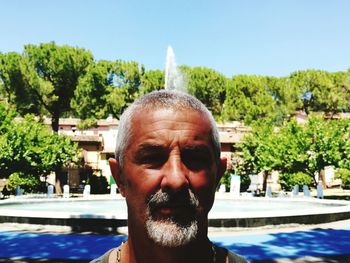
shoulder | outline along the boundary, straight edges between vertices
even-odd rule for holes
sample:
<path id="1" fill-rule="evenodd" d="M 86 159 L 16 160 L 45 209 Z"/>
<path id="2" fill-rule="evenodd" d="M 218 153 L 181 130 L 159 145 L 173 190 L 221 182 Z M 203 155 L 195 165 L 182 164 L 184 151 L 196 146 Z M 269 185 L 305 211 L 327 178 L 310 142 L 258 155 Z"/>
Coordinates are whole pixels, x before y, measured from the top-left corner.
<path id="1" fill-rule="evenodd" d="M 237 254 L 236 254 L 229 250 L 227 250 L 227 256 L 229 261 L 227 262 L 232 263 L 247 263 L 248 261 L 243 257 Z"/>
<path id="2" fill-rule="evenodd" d="M 97 258 L 93 260 L 89 262 L 91 263 L 108 263 L 108 259 L 110 254 L 115 248 L 109 250 L 104 254 L 102 255 L 98 258 Z"/>
<path id="3" fill-rule="evenodd" d="M 215 249 L 218 253 L 218 255 L 222 254 L 220 255 L 223 255 L 218 257 L 222 260 L 229 263 L 248 263 L 248 262 L 244 257 L 233 252 L 223 247 L 217 246 L 218 245 L 214 245 Z"/>

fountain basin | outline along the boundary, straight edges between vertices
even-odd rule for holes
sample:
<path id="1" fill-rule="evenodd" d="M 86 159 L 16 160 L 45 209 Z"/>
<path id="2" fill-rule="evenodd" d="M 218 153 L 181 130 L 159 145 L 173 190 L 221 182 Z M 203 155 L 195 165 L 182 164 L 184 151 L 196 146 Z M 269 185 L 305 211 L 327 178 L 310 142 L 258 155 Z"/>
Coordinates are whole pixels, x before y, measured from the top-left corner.
<path id="1" fill-rule="evenodd" d="M 313 224 L 324 223 L 346 219 L 350 219 L 350 201 L 328 200 L 323 200 L 312 198 L 256 198 L 258 197 L 232 199 L 227 195 L 217 196 L 213 207 L 209 214 L 209 226 L 214 227 L 258 227 L 268 225 L 294 224 Z M 0 223 L 9 222 L 18 223 L 60 225 L 71 226 L 73 231 L 115 231 L 116 228 L 127 225 L 127 211 L 125 200 L 119 196 L 92 196 L 88 199 L 78 198 L 65 199 L 61 198 L 30 199 L 20 198 L 10 199 L 0 202 Z"/>

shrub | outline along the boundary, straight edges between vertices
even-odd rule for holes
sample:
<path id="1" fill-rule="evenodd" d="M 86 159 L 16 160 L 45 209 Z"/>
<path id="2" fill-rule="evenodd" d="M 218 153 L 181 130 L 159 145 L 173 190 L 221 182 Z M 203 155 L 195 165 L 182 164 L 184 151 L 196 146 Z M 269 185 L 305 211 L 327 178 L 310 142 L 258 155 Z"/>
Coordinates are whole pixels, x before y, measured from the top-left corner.
<path id="1" fill-rule="evenodd" d="M 218 186 L 221 186 L 219 185 L 224 184 L 226 188 L 226 191 L 229 191 L 230 189 L 230 179 L 232 172 L 229 170 L 227 170 L 222 177 Z"/>
<path id="2" fill-rule="evenodd" d="M 93 174 L 89 176 L 88 183 L 89 184 L 91 185 L 91 194 L 104 194 L 108 193 L 109 189 L 108 188 L 109 185 L 105 176 L 98 176 Z"/>
<path id="3" fill-rule="evenodd" d="M 231 176 L 234 175 L 234 171 L 232 170 L 227 170 L 224 174 L 220 181 L 219 185 L 222 184 L 224 184 L 226 188 L 226 191 L 230 191 Z M 250 179 L 248 175 L 246 174 L 241 174 L 240 177 L 240 192 L 245 192 L 248 188 L 250 184 Z"/>
<path id="4" fill-rule="evenodd" d="M 241 175 L 240 180 L 241 178 L 241 184 L 240 191 L 243 192 L 247 191 L 247 190 L 249 187 L 251 182 L 250 178 L 248 174 L 241 174 L 240 177 Z"/>
<path id="5" fill-rule="evenodd" d="M 314 182 L 312 177 L 309 175 L 305 173 L 301 172 L 296 172 L 298 173 L 286 173 L 280 174 L 279 181 L 279 182 L 281 185 L 282 189 L 286 190 L 287 191 L 291 191 L 295 185 L 299 185 L 299 188 L 303 189 L 302 188 L 303 185 L 311 186 L 313 183 Z"/>
<path id="6" fill-rule="evenodd" d="M 350 170 L 343 168 L 339 168 L 341 169 L 337 169 L 335 173 L 335 178 L 338 178 L 342 180 L 342 186 L 345 188 L 350 188 Z"/>
<path id="7" fill-rule="evenodd" d="M 13 193 L 15 192 L 16 186 L 20 186 L 24 191 L 26 193 L 33 193 L 38 192 L 39 189 L 41 185 L 41 183 L 37 176 L 33 176 L 27 175 L 22 172 L 18 172 L 11 174 L 7 181 L 8 189 L 10 191 Z"/>

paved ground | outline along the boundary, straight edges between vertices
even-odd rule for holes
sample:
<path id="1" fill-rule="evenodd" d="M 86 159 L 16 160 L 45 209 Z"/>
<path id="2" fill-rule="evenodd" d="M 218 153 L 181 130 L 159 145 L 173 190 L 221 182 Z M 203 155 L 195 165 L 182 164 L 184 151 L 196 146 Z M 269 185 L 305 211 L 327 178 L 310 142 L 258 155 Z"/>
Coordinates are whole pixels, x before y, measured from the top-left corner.
<path id="1" fill-rule="evenodd" d="M 209 228 L 209 236 L 212 241 L 231 250 L 243 255 L 252 262 L 257 263 L 263 262 L 270 263 L 318 263 L 322 262 L 329 263 L 341 263 L 350 262 L 350 219 L 347 220 L 324 224 L 314 225 L 296 225 L 270 226 L 255 228 Z M 73 233 L 69 227 L 59 226 L 48 226 L 5 223 L 0 225 L 0 263 L 22 263 L 45 262 L 49 263 L 70 262 L 88 262 L 111 248 L 116 246 L 126 238 L 126 228 L 117 229 L 121 235 L 98 235 L 91 233 Z M 350 200 L 350 191 L 336 190 L 327 191 L 326 195 L 334 199 L 345 199 Z"/>
<path id="2" fill-rule="evenodd" d="M 285 228 L 265 228 L 246 231 L 236 231 L 219 236 L 213 235 L 211 239 L 221 245 L 240 254 L 244 255 L 248 259 L 253 262 L 277 262 L 281 263 L 298 262 L 329 262 L 337 263 L 350 262 L 350 220 L 333 223 L 310 226 L 289 226 Z"/>
<path id="3" fill-rule="evenodd" d="M 350 220 L 318 225 L 292 225 L 276 227 L 267 227 L 251 229 L 222 229 L 210 228 L 210 239 L 217 244 L 227 248 L 245 256 L 252 262 L 274 262 L 278 263 L 303 262 L 322 262 L 337 263 L 350 262 Z M 89 262 L 90 258 L 95 258 L 110 248 L 116 246 L 125 239 L 126 235 L 97 235 L 89 233 L 74 234 L 66 227 L 44 226 L 9 224 L 0 224 L 0 262 L 24 263 L 39 262 L 56 263 L 61 262 Z M 121 232 L 126 230 L 121 228 Z"/>

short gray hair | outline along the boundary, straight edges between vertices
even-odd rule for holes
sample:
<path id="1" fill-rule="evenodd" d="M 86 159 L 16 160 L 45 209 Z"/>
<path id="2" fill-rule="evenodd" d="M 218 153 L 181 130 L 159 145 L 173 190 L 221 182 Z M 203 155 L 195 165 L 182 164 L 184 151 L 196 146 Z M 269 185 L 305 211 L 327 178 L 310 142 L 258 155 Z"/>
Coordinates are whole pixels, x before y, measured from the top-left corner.
<path id="1" fill-rule="evenodd" d="M 130 105 L 123 113 L 120 118 L 115 153 L 115 158 L 118 160 L 120 167 L 123 167 L 123 163 L 127 147 L 129 146 L 132 135 L 131 125 L 134 114 L 151 110 L 160 109 L 168 109 L 179 110 L 188 109 L 202 113 L 208 118 L 211 124 L 211 138 L 214 150 L 215 158 L 216 162 L 219 162 L 221 150 L 218 130 L 214 118 L 204 104 L 194 97 L 188 94 L 179 91 L 167 90 L 161 90 L 157 91 L 154 91 L 142 97 Z"/>

